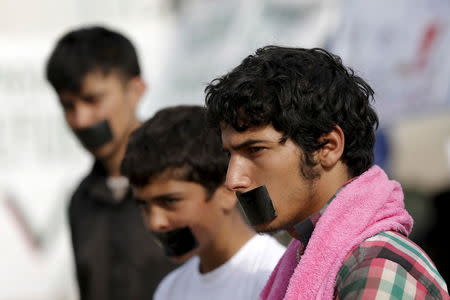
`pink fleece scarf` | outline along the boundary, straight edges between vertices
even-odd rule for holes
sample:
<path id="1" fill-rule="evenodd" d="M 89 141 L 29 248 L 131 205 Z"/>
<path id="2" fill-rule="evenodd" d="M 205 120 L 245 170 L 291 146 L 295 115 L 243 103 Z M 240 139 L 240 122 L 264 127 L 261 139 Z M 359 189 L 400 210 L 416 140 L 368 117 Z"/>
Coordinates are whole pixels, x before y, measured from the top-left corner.
<path id="1" fill-rule="evenodd" d="M 382 169 L 376 165 L 351 182 L 337 194 L 335 199 L 330 203 L 316 225 L 305 251 L 297 265 L 296 252 L 299 246 L 299 241 L 293 240 L 271 275 L 261 295 L 262 299 L 278 300 L 321 299 L 333 299 L 337 274 L 347 254 L 355 247 L 368 238 L 378 233 L 391 230 L 407 235 L 411 232 L 413 220 L 404 207 L 403 194 L 400 184 L 389 179 Z"/>

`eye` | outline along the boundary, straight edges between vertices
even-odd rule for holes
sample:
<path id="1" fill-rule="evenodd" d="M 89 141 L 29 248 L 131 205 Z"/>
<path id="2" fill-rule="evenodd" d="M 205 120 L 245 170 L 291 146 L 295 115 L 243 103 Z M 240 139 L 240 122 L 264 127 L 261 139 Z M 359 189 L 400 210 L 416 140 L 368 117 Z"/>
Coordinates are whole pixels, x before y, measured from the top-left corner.
<path id="1" fill-rule="evenodd" d="M 178 203 L 182 200 L 181 198 L 173 197 L 165 197 L 161 199 L 159 199 L 156 201 L 159 205 L 168 209 L 172 209 L 175 208 Z"/>
<path id="2" fill-rule="evenodd" d="M 138 207 L 144 207 L 148 206 L 148 203 L 147 202 L 140 199 L 134 199 L 135 203 Z"/>
<path id="3" fill-rule="evenodd" d="M 256 154 L 260 152 L 265 149 L 264 147 L 252 146 L 254 147 L 249 147 L 248 150 L 249 153 L 252 154 Z"/>
<path id="4" fill-rule="evenodd" d="M 62 107 L 64 111 L 69 112 L 67 111 L 72 111 L 74 108 L 74 106 L 72 102 L 61 102 Z"/>
<path id="5" fill-rule="evenodd" d="M 91 95 L 84 97 L 84 101 L 91 104 L 95 104 L 99 102 L 101 99 L 100 95 Z"/>
<path id="6" fill-rule="evenodd" d="M 167 198 L 163 200 L 165 202 L 163 203 L 171 204 L 175 203 L 181 200 L 178 198 L 170 197 L 168 198 Z"/>

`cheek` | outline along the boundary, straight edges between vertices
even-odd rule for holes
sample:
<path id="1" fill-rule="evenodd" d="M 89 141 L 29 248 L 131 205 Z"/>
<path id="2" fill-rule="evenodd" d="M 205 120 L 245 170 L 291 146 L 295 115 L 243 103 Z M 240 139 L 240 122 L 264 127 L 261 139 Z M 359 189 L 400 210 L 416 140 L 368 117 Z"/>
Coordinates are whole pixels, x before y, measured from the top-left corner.
<path id="1" fill-rule="evenodd" d="M 124 109 L 120 104 L 117 99 L 114 99 L 110 101 L 110 103 L 104 112 L 105 116 L 113 120 L 118 119 L 120 119 L 124 113 Z"/>
<path id="2" fill-rule="evenodd" d="M 99 109 L 99 113 L 101 113 L 103 117 L 108 119 L 113 120 L 123 119 L 123 116 L 127 114 L 130 110 L 124 95 L 120 94 L 111 94 L 113 95 L 108 95 L 108 97 L 104 99 L 100 105 Z"/>
<path id="3" fill-rule="evenodd" d="M 201 207 L 196 203 L 196 200 L 190 199 L 186 199 L 178 204 L 171 213 L 171 218 L 173 222 L 175 222 L 180 226 L 189 226 L 193 228 L 197 226 L 196 224 L 200 222 L 203 219 Z"/>
<path id="4" fill-rule="evenodd" d="M 141 217 L 145 226 L 148 230 L 151 230 L 149 222 L 150 218 L 150 209 L 147 207 L 142 207 L 144 208 L 139 208 L 141 215 Z"/>
<path id="5" fill-rule="evenodd" d="M 272 198 L 275 209 L 279 212 L 290 209 L 293 204 L 298 204 L 299 200 L 306 191 L 304 190 L 305 186 L 299 172 L 298 159 L 289 159 L 291 160 L 279 161 L 278 163 L 271 166 L 270 171 L 263 182 L 266 182 L 271 198 Z"/>
<path id="6" fill-rule="evenodd" d="M 72 127 L 73 121 L 74 123 L 74 118 L 75 116 L 73 111 L 63 111 L 63 114 L 66 121 L 68 125 Z"/>
<path id="7" fill-rule="evenodd" d="M 219 225 L 217 225 L 221 223 L 221 216 L 217 212 L 212 205 L 200 205 L 195 212 L 193 211 L 190 217 L 190 224 L 195 235 L 201 244 L 205 244 L 214 237 L 219 229 Z"/>

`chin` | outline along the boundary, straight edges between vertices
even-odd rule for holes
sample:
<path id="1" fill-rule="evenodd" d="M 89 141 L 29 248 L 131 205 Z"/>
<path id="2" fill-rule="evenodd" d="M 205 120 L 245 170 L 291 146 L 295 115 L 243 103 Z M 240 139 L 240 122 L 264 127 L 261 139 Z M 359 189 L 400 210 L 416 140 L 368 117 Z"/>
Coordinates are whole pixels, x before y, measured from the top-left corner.
<path id="1" fill-rule="evenodd" d="M 108 143 L 93 149 L 87 149 L 96 159 L 100 160 L 104 160 L 109 158 L 112 154 L 112 144 L 110 143 Z"/>
<path id="2" fill-rule="evenodd" d="M 281 226 L 275 222 L 273 222 L 277 220 L 275 219 L 272 221 L 268 222 L 254 226 L 253 229 L 258 233 L 271 233 L 269 234 L 275 233 L 279 231 L 284 230 L 283 226 Z"/>
<path id="3" fill-rule="evenodd" d="M 181 256 L 172 256 L 168 257 L 170 261 L 171 261 L 177 264 L 181 264 L 185 262 L 191 258 L 195 255 L 195 252 L 193 251 L 189 252 L 188 253 Z"/>

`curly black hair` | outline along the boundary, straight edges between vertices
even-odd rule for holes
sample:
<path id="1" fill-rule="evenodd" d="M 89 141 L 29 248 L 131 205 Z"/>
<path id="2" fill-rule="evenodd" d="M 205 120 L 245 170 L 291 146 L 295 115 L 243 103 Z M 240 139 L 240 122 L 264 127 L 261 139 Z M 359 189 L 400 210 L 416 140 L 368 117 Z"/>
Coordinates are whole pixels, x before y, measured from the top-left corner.
<path id="1" fill-rule="evenodd" d="M 257 50 L 255 54 L 245 58 L 240 65 L 224 76 L 215 79 L 205 88 L 208 123 L 219 130 L 222 124 L 231 125 L 236 131 L 244 131 L 251 127 L 257 127 L 270 124 L 287 138 L 291 138 L 304 152 L 306 165 L 315 165 L 311 155 L 324 145 L 319 139 L 324 134 L 328 133 L 337 125 L 341 127 L 345 136 L 345 146 L 342 160 L 347 166 L 351 176 L 358 176 L 368 169 L 373 163 L 374 156 L 373 151 L 375 140 L 374 132 L 378 126 L 378 117 L 371 104 L 374 92 L 370 86 L 350 69 L 345 67 L 339 57 L 319 48 L 310 49 L 267 46 Z"/>
<path id="2" fill-rule="evenodd" d="M 176 106 L 161 110 L 153 117 L 147 121 L 131 135 L 121 166 L 121 173 L 128 178 L 134 186 L 144 186 L 150 183 L 152 179 L 172 171 L 170 174 L 176 174 L 173 179 L 195 182 L 201 185 L 211 194 L 224 182 L 228 163 L 228 158 L 223 150 L 220 138 L 215 131 L 208 127 L 206 121 L 206 108 L 198 106 Z"/>

